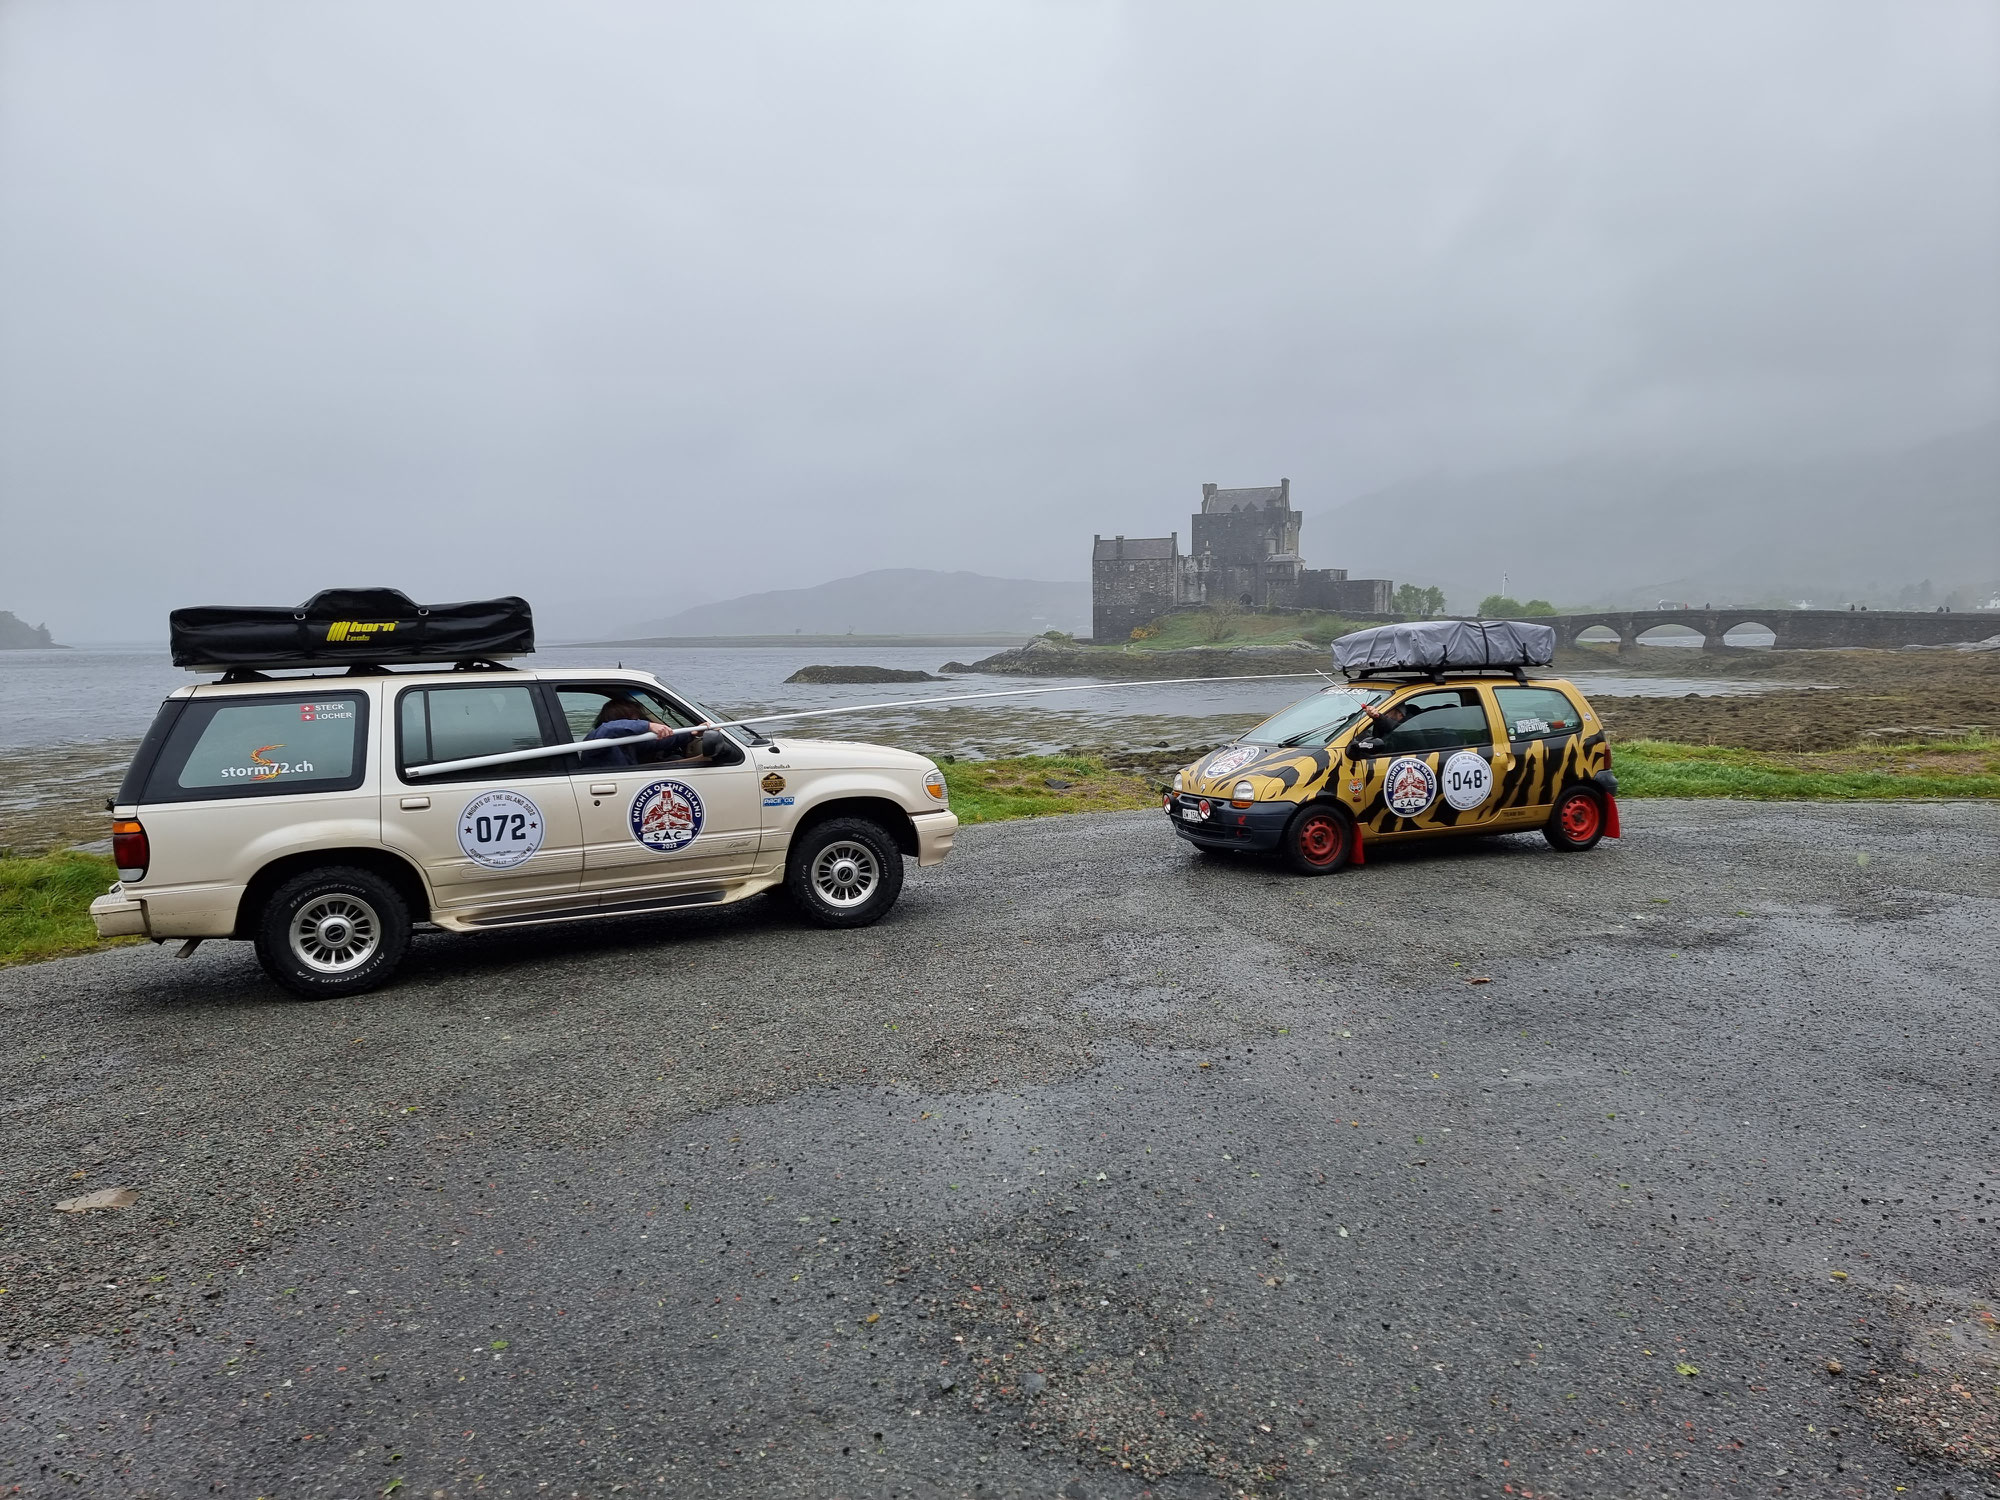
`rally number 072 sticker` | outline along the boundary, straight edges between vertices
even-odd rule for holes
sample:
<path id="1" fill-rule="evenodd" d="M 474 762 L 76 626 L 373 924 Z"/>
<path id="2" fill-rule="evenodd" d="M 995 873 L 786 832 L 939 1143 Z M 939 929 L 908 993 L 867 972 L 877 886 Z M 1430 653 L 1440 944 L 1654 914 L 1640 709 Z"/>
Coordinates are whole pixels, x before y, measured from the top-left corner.
<path id="1" fill-rule="evenodd" d="M 461 851 L 473 862 L 485 868 L 499 870 L 511 869 L 528 861 L 542 846 L 546 829 L 540 809 L 530 798 L 508 789 L 484 792 L 467 803 L 457 822 Z"/>

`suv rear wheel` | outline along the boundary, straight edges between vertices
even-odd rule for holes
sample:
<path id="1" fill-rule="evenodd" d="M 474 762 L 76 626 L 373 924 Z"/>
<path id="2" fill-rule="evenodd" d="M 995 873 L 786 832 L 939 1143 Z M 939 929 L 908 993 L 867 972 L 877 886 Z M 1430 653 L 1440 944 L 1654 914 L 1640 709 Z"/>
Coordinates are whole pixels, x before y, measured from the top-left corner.
<path id="1" fill-rule="evenodd" d="M 864 817 L 831 818 L 810 828 L 794 841 L 787 867 L 786 888 L 799 909 L 814 922 L 826 927 L 857 927 L 872 924 L 894 907 L 903 881 L 902 856 L 890 832 Z"/>
<path id="2" fill-rule="evenodd" d="M 410 921 L 405 901 L 389 883 L 369 871 L 351 867 L 326 867 L 301 873 L 282 883 L 266 903 L 258 924 L 254 943 L 260 964 L 276 983 L 305 998 L 328 998 L 364 992 L 387 982 L 409 944 Z"/>

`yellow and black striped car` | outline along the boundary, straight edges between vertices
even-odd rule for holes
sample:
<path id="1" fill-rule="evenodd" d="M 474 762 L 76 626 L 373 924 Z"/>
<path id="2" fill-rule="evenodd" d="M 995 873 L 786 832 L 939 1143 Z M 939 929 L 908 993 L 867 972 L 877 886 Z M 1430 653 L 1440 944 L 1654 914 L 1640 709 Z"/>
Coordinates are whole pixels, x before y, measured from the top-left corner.
<path id="1" fill-rule="evenodd" d="M 1163 804 L 1177 834 L 1206 850 L 1277 851 L 1298 872 L 1323 875 L 1362 861 L 1368 843 L 1397 840 L 1540 831 L 1557 851 L 1580 852 L 1619 832 L 1616 785 L 1603 726 L 1578 688 L 1562 678 L 1486 672 L 1448 672 L 1418 680 L 1337 684 L 1303 699 L 1177 773 Z"/>

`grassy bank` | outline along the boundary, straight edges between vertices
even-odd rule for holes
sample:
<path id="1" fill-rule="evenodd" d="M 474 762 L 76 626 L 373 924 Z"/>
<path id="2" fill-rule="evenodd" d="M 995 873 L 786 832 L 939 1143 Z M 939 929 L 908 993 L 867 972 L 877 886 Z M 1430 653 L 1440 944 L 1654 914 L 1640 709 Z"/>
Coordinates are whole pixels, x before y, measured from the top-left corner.
<path id="1" fill-rule="evenodd" d="M 88 913 L 89 902 L 104 893 L 117 874 L 108 857 L 72 851 L 36 856 L 0 859 L 0 966 L 33 961 L 111 945 L 97 937 Z M 119 939 L 112 942 L 130 942 L 138 939 Z"/>
<path id="2" fill-rule="evenodd" d="M 1769 751 L 1657 741 L 1616 742 L 1613 766 L 1625 797 L 1715 797 L 1772 800 L 1878 800 L 1908 798 L 2000 798 L 2000 741 L 1974 736 L 1960 739 L 1832 751 Z"/>
<path id="3" fill-rule="evenodd" d="M 1133 773 L 1110 770 L 1100 760 L 1079 756 L 1058 755 L 955 762 L 945 766 L 951 806 L 963 823 L 979 823 L 1063 813 L 1140 809 L 1157 805 L 1157 782 Z"/>

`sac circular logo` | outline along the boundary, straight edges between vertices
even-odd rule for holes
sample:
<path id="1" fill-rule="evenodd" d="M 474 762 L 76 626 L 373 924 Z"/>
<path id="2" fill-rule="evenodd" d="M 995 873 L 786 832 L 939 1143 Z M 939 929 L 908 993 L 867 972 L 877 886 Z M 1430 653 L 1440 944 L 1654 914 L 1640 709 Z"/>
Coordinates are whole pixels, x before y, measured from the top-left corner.
<path id="1" fill-rule="evenodd" d="M 1475 751 L 1461 750 L 1451 755 L 1443 765 L 1441 775 L 1445 800 L 1455 810 L 1468 811 L 1478 807 L 1485 802 L 1493 787 L 1493 778 L 1490 764 Z"/>
<path id="2" fill-rule="evenodd" d="M 526 862 L 542 847 L 545 832 L 544 819 L 535 801 L 511 789 L 485 792 L 469 801 L 458 819 L 459 841 L 462 852 L 473 862 L 488 869 L 508 870 Z"/>
<path id="3" fill-rule="evenodd" d="M 1418 816 L 1431 806 L 1438 794 L 1438 778 L 1424 760 L 1413 757 L 1399 757 L 1390 763 L 1385 775 L 1383 791 L 1384 802 L 1388 809 L 1399 817 L 1412 818 Z"/>
<path id="4" fill-rule="evenodd" d="M 657 852 L 673 852 L 686 846 L 699 835 L 706 817 L 701 797 L 694 788 L 678 780 L 667 779 L 653 782 L 639 790 L 632 801 L 629 818 L 632 835 L 638 843 Z"/>
<path id="5" fill-rule="evenodd" d="M 1227 776 L 1256 760 L 1261 752 L 1257 746 L 1239 746 L 1219 752 L 1209 760 L 1202 774 L 1210 778 L 1218 778 Z"/>

